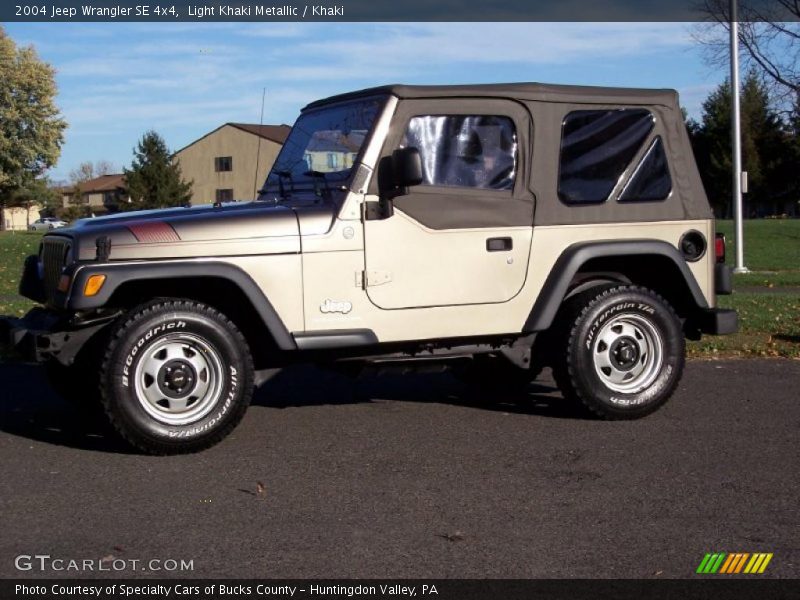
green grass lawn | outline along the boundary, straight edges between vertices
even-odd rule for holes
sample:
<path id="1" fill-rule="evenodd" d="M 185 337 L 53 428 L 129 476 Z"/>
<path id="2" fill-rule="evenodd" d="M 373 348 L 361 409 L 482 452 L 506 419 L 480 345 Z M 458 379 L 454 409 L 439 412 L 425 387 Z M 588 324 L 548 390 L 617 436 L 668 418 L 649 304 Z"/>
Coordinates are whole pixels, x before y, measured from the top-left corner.
<path id="1" fill-rule="evenodd" d="M 745 274 L 737 274 L 734 278 L 734 288 L 759 286 L 766 287 L 800 287 L 800 219 L 755 219 L 744 221 L 743 227 L 745 243 L 744 264 L 753 272 Z M 717 221 L 717 231 L 726 234 L 727 250 L 726 262 L 733 266 L 735 262 L 735 246 L 733 221 Z"/>
<path id="2" fill-rule="evenodd" d="M 19 281 L 21 275 L 24 259 L 29 255 L 37 253 L 42 234 L 38 232 L 1 232 L 0 237 L 0 299 L 4 300 L 9 296 L 17 294 Z"/>
<path id="3" fill-rule="evenodd" d="M 28 255 L 37 253 L 42 233 L 36 232 L 0 232 L 0 315 L 22 316 L 33 306 L 33 302 L 18 295 L 18 287 L 24 260 Z M 0 360 L 11 358 L 0 348 Z"/>
<path id="4" fill-rule="evenodd" d="M 696 357 L 732 356 L 755 356 L 800 358 L 800 293 L 775 294 L 771 293 L 734 293 L 732 296 L 719 296 L 719 306 L 727 308 L 735 308 L 739 315 L 740 330 L 737 334 L 726 336 L 706 336 L 700 341 L 687 343 L 688 355 Z"/>

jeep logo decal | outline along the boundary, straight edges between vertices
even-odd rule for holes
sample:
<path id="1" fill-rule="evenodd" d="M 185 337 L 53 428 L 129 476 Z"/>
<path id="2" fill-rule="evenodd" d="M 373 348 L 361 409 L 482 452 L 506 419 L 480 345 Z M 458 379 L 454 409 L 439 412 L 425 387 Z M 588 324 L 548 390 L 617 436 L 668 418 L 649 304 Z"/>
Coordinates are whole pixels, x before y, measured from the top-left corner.
<path id="1" fill-rule="evenodd" d="M 327 298 L 320 306 L 320 311 L 325 314 L 332 313 L 337 313 L 348 314 L 352 309 L 352 303 L 348 301 L 335 301 Z"/>

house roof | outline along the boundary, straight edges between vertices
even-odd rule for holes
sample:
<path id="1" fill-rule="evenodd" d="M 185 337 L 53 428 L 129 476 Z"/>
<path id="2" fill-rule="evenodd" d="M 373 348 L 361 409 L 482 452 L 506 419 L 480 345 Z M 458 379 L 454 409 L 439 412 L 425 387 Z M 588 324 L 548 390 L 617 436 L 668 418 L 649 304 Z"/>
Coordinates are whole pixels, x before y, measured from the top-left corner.
<path id="1" fill-rule="evenodd" d="M 267 125 L 227 122 L 181 148 L 173 153 L 173 157 L 225 127 L 230 126 L 260 137 L 281 145 L 284 143 L 288 135 L 291 130 L 291 126 L 285 124 L 277 125 Z"/>
<path id="2" fill-rule="evenodd" d="M 94 193 L 110 191 L 114 191 L 118 189 L 125 189 L 126 185 L 125 181 L 124 174 L 107 174 L 78 184 L 67 189 L 67 193 L 74 192 L 75 187 L 80 187 L 81 193 Z"/>
<path id="3" fill-rule="evenodd" d="M 229 125 L 270 140 L 283 145 L 291 130 L 291 126 L 285 124 L 277 125 L 267 125 L 240 123 L 226 123 Z"/>

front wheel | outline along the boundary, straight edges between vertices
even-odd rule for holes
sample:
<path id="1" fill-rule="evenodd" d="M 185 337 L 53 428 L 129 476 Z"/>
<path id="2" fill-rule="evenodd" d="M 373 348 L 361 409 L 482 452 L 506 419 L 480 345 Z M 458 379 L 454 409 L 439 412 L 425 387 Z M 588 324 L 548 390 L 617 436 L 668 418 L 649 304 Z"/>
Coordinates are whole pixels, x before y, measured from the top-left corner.
<path id="1" fill-rule="evenodd" d="M 103 404 L 111 422 L 120 434 L 136 448 L 151 454 L 173 454 L 194 452 L 216 444 L 229 434 L 242 418 L 252 396 L 253 384 L 253 366 L 247 343 L 238 328 L 220 312 L 200 303 L 182 300 L 160 300 L 135 308 L 118 326 L 111 336 L 101 371 Z"/>
<path id="2" fill-rule="evenodd" d="M 635 419 L 652 413 L 667 401 L 674 391 L 683 372 L 685 357 L 685 342 L 679 319 L 670 305 L 653 291 L 633 286 L 605 286 L 591 289 L 568 300 L 561 314 L 561 333 L 554 375 L 565 397 L 580 402 L 596 415 L 608 419 Z"/>

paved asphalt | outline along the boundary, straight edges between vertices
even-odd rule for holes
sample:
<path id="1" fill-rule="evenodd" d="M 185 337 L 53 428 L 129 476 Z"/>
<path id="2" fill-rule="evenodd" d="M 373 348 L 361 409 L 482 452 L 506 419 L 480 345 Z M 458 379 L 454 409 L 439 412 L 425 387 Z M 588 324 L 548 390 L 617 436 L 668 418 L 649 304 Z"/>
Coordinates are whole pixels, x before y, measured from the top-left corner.
<path id="1" fill-rule="evenodd" d="M 583 419 L 566 410 L 547 376 L 524 397 L 499 396 L 494 403 L 481 402 L 450 375 L 387 376 L 351 381 L 341 376 L 304 367 L 282 373 L 259 392 L 242 425 L 223 444 L 198 455 L 158 458 L 131 454 L 98 424 L 80 416 L 48 390 L 38 367 L 0 364 L 0 455 L 2 462 L 0 505 L 0 577 L 35 575 L 14 570 L 14 556 L 44 554 L 66 559 L 193 559 L 195 577 L 470 577 L 474 578 L 607 577 L 691 577 L 706 551 L 774 552 L 765 576 L 800 577 L 800 445 L 800 361 L 752 360 L 690 363 L 677 395 L 659 412 L 641 421 L 609 423 Z M 124 571 L 117 576 L 158 576 L 162 573 Z"/>

